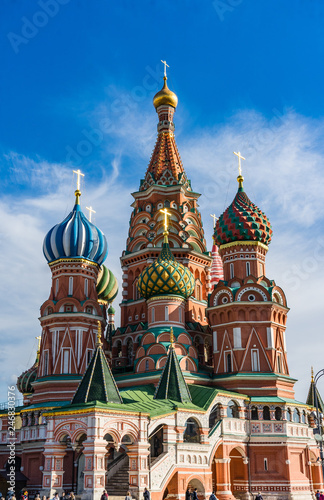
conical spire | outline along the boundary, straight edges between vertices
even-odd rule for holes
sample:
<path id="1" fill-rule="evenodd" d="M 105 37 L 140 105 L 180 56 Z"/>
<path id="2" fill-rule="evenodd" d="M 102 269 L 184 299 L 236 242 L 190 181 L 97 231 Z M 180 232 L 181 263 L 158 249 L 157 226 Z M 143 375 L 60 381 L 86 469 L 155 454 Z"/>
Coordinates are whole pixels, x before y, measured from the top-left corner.
<path id="1" fill-rule="evenodd" d="M 212 263 L 210 273 L 211 284 L 212 286 L 217 285 L 217 284 L 220 280 L 224 280 L 224 274 L 223 263 L 218 250 L 218 246 L 215 244 L 213 244 L 212 251 L 211 256 L 212 254 Z"/>
<path id="2" fill-rule="evenodd" d="M 105 403 L 113 403 L 122 404 L 123 402 L 119 392 L 117 386 L 102 348 L 102 344 L 100 340 L 101 329 L 98 327 L 98 339 L 95 352 L 90 362 L 78 388 L 72 400 L 72 404 L 82 404 L 94 401 L 99 401 Z"/>
<path id="3" fill-rule="evenodd" d="M 316 391 L 317 402 L 320 413 L 324 413 L 324 404 L 320 394 L 316 386 L 314 381 L 313 368 L 311 370 L 311 382 L 307 398 L 306 403 L 307 404 L 315 408 L 316 406 L 315 393 Z"/>
<path id="4" fill-rule="evenodd" d="M 170 345 L 167 360 L 162 372 L 160 379 L 155 392 L 154 399 L 168 399 L 184 403 L 191 403 L 191 396 L 189 390 L 182 373 L 176 353 L 175 354 L 173 329 L 171 326 L 170 333 Z"/>

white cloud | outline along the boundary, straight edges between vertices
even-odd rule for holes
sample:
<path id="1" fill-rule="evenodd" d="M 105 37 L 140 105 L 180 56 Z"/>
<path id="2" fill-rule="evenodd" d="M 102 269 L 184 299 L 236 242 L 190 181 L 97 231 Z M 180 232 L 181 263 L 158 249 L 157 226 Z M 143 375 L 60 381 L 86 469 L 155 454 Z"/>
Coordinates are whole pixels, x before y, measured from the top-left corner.
<path id="1" fill-rule="evenodd" d="M 247 159 L 243 164 L 246 190 L 249 196 L 268 216 L 273 225 L 274 233 L 267 260 L 267 275 L 284 288 L 291 308 L 287 329 L 288 360 L 292 377 L 302 379 L 296 387 L 298 399 L 305 399 L 309 382 L 309 368 L 312 363 L 317 370 L 322 367 L 321 359 L 314 354 L 321 352 L 322 340 L 320 311 L 322 307 L 321 290 L 323 271 L 324 244 L 318 237 L 323 234 L 322 167 L 324 156 L 322 148 L 323 123 L 309 120 L 290 111 L 280 116 L 276 111 L 271 121 L 254 112 L 240 112 L 226 124 L 210 129 L 203 128 L 178 135 L 177 141 L 184 165 L 194 190 L 203 193 L 200 202 L 207 239 L 211 247 L 212 221 L 208 214 L 222 212 L 232 200 L 236 191 L 237 162 L 232 152 L 239 149 Z M 0 246 L 2 259 L 0 264 L 1 319 L 0 332 L 2 340 L 1 377 L 2 401 L 6 396 L 6 385 L 17 375 L 32 364 L 36 346 L 35 338 L 40 332 L 38 317 L 40 304 L 47 299 L 50 288 L 50 273 L 42 253 L 42 242 L 47 231 L 72 209 L 74 184 L 71 178 L 71 169 L 64 165 L 54 165 L 39 158 L 33 159 L 11 152 L 3 159 L 2 164 L 10 165 L 9 181 L 24 186 L 29 183 L 28 194 L 15 195 L 5 194 L 0 204 L 1 235 Z M 102 167 L 102 181 L 95 186 L 87 181 L 83 184 L 82 206 L 92 205 L 96 211 L 95 223 L 106 233 L 109 246 L 109 255 L 106 263 L 121 282 L 119 258 L 126 243 L 132 199 L 130 192 L 137 189 L 139 180 L 144 175 L 155 141 L 154 114 L 151 109 L 136 107 L 113 114 L 114 128 L 103 135 L 102 147 L 115 157 L 109 167 L 110 178 Z M 137 179 L 136 185 L 127 185 L 124 176 L 125 164 L 129 165 L 129 158 L 133 158 Z M 114 113 L 103 104 L 96 112 L 94 119 L 98 122 L 105 116 Z"/>

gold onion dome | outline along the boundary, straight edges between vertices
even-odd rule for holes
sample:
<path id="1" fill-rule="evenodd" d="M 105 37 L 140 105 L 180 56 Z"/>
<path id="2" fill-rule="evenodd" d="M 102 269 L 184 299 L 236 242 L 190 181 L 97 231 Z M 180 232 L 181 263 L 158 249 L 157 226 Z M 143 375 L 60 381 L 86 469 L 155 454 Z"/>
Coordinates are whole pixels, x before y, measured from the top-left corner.
<path id="1" fill-rule="evenodd" d="M 165 237 L 161 252 L 157 260 L 143 270 L 139 277 L 137 286 L 142 297 L 148 299 L 154 296 L 165 295 L 179 295 L 186 299 L 190 297 L 194 290 L 195 282 L 194 277 L 189 269 L 177 261 L 174 257 L 169 247 L 167 236 Z"/>
<path id="2" fill-rule="evenodd" d="M 162 105 L 168 105 L 173 107 L 176 108 L 178 103 L 178 99 L 177 95 L 168 88 L 167 83 L 167 78 L 168 77 L 164 76 L 164 84 L 162 89 L 154 96 L 153 101 L 153 102 L 155 109 Z"/>

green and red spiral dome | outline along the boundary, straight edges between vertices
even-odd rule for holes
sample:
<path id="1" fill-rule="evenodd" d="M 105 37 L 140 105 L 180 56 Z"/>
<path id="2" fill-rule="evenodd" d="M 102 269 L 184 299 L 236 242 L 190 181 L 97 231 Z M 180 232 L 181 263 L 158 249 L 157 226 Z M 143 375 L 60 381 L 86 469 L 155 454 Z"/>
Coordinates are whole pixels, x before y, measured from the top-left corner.
<path id="1" fill-rule="evenodd" d="M 268 246 L 271 241 L 272 233 L 271 225 L 267 217 L 248 197 L 243 188 L 243 176 L 238 176 L 239 188 L 237 193 L 232 203 L 220 217 L 215 226 L 214 237 L 215 243 L 220 246 L 237 241 L 254 241 L 262 243 Z"/>

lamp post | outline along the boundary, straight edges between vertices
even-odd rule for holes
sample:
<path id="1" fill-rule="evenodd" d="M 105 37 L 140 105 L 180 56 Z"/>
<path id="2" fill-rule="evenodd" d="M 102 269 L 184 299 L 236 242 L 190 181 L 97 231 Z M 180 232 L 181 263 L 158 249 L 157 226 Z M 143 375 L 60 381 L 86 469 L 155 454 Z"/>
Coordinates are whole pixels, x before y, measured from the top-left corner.
<path id="1" fill-rule="evenodd" d="M 318 442 L 320 453 L 320 458 L 322 469 L 322 480 L 324 483 L 324 460 L 323 443 L 322 426 L 321 426 L 319 410 L 318 406 L 317 389 L 316 385 L 318 381 L 324 374 L 324 369 L 322 369 L 315 375 L 314 380 L 314 396 L 316 411 L 317 431 L 318 431 L 314 436 L 317 442 Z"/>

